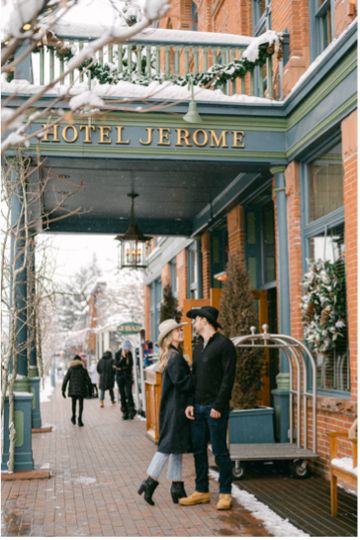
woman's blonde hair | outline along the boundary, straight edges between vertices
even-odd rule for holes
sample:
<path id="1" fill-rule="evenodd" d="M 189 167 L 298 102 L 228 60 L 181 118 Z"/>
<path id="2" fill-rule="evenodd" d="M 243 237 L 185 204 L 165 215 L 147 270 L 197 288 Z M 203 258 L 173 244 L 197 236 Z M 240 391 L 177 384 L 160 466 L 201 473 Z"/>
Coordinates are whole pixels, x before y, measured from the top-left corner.
<path id="1" fill-rule="evenodd" d="M 172 334 L 174 330 L 173 330 L 161 341 L 160 346 L 159 362 L 158 366 L 161 371 L 163 371 L 166 367 L 169 359 L 170 353 L 170 346 L 172 342 Z M 178 349 L 181 353 L 181 349 L 179 346 Z"/>
<path id="2" fill-rule="evenodd" d="M 160 368 L 162 372 L 165 368 L 169 359 L 170 347 L 172 340 L 172 332 L 171 332 L 166 336 L 164 338 L 160 344 L 159 364 L 159 368 Z"/>

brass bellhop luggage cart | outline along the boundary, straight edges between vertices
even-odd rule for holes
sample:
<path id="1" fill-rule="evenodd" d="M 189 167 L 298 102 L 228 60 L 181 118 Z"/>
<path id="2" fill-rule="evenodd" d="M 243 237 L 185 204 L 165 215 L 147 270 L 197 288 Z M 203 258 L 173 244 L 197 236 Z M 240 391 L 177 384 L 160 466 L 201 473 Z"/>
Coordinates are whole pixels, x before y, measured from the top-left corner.
<path id="1" fill-rule="evenodd" d="M 255 347 L 260 348 L 277 348 L 288 361 L 290 385 L 289 392 L 289 443 L 274 443 L 230 444 L 230 454 L 233 465 L 233 476 L 238 479 L 244 476 L 245 467 L 243 462 L 250 461 L 264 461 L 289 462 L 292 472 L 297 478 L 303 478 L 307 476 L 307 460 L 317 458 L 316 447 L 317 434 L 316 417 L 316 363 L 310 351 L 302 342 L 288 335 L 269 334 L 267 325 L 263 325 L 263 334 L 256 334 L 256 327 L 250 327 L 251 334 L 232 338 L 234 345 L 241 348 Z M 309 441 L 310 428 L 308 424 L 308 404 L 311 400 L 311 440 Z M 307 379 L 309 368 L 312 374 L 312 390 L 307 390 Z"/>

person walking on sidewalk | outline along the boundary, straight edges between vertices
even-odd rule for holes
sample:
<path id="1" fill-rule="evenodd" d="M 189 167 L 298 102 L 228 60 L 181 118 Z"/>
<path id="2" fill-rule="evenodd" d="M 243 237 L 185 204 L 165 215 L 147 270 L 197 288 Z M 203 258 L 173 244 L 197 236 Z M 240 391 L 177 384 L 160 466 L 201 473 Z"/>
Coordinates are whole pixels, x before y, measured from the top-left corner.
<path id="1" fill-rule="evenodd" d="M 131 343 L 127 339 L 115 355 L 115 361 L 114 366 L 117 385 L 118 385 L 121 403 L 121 412 L 122 410 L 124 420 L 133 419 L 136 413 L 134 401 L 132 393 L 133 376 L 132 372 L 133 368 L 133 359 L 131 351 Z"/>
<path id="2" fill-rule="evenodd" d="M 194 347 L 193 356 L 194 402 L 186 407 L 185 414 L 191 421 L 191 432 L 196 474 L 195 489 L 194 493 L 188 497 L 179 499 L 180 505 L 187 506 L 210 502 L 209 492 L 208 465 L 208 444 L 210 439 L 212 449 L 219 472 L 219 499 L 217 505 L 217 510 L 229 510 L 232 505 L 231 489 L 232 477 L 232 465 L 226 441 L 226 435 L 229 412 L 229 404 L 235 376 L 236 350 L 230 339 L 216 331 L 222 326 L 217 322 L 219 311 L 210 305 L 199 308 L 194 308 L 187 312 L 187 317 L 195 319 L 194 326 L 195 332 L 203 339 Z"/>
<path id="3" fill-rule="evenodd" d="M 69 367 L 62 382 L 62 394 L 65 399 L 66 397 L 66 392 L 67 384 L 69 383 L 68 395 L 72 400 L 72 414 L 71 421 L 75 426 L 76 422 L 76 404 L 79 403 L 78 418 L 78 426 L 83 427 L 84 425 L 82 419 L 84 398 L 88 397 L 92 391 L 92 384 L 88 372 L 83 363 L 79 355 L 75 355 L 73 359 L 69 364 Z"/>
<path id="4" fill-rule="evenodd" d="M 109 390 L 111 400 L 112 404 L 115 404 L 114 389 L 114 384 L 115 378 L 113 366 L 114 360 L 110 351 L 105 351 L 97 366 L 97 371 L 99 374 L 100 406 L 102 409 L 104 406 L 104 401 L 105 391 Z"/>
<path id="5" fill-rule="evenodd" d="M 173 502 L 177 503 L 180 497 L 186 497 L 182 475 L 182 454 L 191 452 L 190 423 L 185 415 L 185 408 L 192 390 L 192 379 L 189 365 L 183 357 L 180 346 L 183 341 L 183 333 L 182 326 L 187 323 L 178 323 L 173 319 L 168 319 L 159 324 L 159 336 L 158 340 L 160 348 L 159 368 L 163 370 L 159 422 L 160 432 L 158 446 L 158 450 L 154 455 L 147 470 L 148 477 L 142 483 L 138 491 L 140 495 L 144 493 L 145 501 L 151 505 L 155 505 L 152 496 L 158 484 L 158 478 L 164 466 L 168 461 L 168 479 L 172 482 L 170 491 Z"/>

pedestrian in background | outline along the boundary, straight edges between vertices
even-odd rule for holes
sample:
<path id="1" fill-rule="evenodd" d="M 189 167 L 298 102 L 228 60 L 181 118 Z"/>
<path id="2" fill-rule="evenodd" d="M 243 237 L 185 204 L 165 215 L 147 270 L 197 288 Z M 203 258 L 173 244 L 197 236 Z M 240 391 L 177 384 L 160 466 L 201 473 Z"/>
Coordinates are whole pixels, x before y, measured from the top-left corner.
<path id="1" fill-rule="evenodd" d="M 153 344 L 151 341 L 147 340 L 144 344 L 143 349 L 144 367 L 147 367 L 153 364 L 153 360 L 152 356 L 154 352 L 153 349 Z"/>
<path id="2" fill-rule="evenodd" d="M 89 374 L 92 384 L 92 397 L 94 398 L 98 398 L 99 396 L 98 388 L 99 376 L 97 369 L 96 363 L 91 363 L 88 370 Z"/>
<path id="3" fill-rule="evenodd" d="M 121 412 L 122 410 L 124 420 L 133 419 L 136 413 L 134 401 L 132 393 L 133 375 L 133 359 L 131 349 L 132 347 L 130 341 L 125 340 L 118 352 L 115 355 L 115 360 L 114 365 L 116 381 L 118 386 L 121 403 Z"/>
<path id="4" fill-rule="evenodd" d="M 185 414 L 191 421 L 192 443 L 195 463 L 196 479 L 194 493 L 188 497 L 179 499 L 180 504 L 186 506 L 210 502 L 209 492 L 208 463 L 208 443 L 210 443 L 219 471 L 219 499 L 217 505 L 217 510 L 229 510 L 232 505 L 231 489 L 232 479 L 232 465 L 226 439 L 231 394 L 235 376 L 236 356 L 236 351 L 232 341 L 217 331 L 221 326 L 217 321 L 219 311 L 211 306 L 191 309 L 186 315 L 195 320 L 194 327 L 196 334 L 202 338 L 193 351 L 193 362 L 194 396 L 193 403 L 186 408 Z"/>
<path id="5" fill-rule="evenodd" d="M 87 370 L 84 366 L 82 361 L 79 355 L 75 355 L 72 361 L 70 361 L 68 369 L 62 384 L 62 394 L 65 399 L 66 397 L 66 392 L 67 384 L 69 383 L 68 395 L 72 400 L 72 412 L 71 421 L 75 426 L 76 422 L 76 404 L 79 403 L 78 412 L 78 426 L 83 427 L 84 425 L 82 419 L 84 398 L 88 397 L 91 393 L 92 389 L 92 384 Z"/>
<path id="6" fill-rule="evenodd" d="M 187 323 L 178 324 L 174 319 L 167 319 L 160 324 L 158 341 L 160 346 L 159 368 L 163 371 L 159 421 L 160 433 L 158 444 L 158 450 L 154 455 L 147 470 L 148 478 L 142 482 L 138 491 L 140 495 L 144 492 L 144 498 L 147 503 L 154 505 L 152 496 L 158 484 L 158 479 L 164 466 L 168 461 L 168 479 L 172 482 L 170 491 L 173 502 L 177 503 L 180 497 L 186 497 L 182 475 L 182 454 L 191 452 L 190 423 L 185 414 L 185 410 L 192 388 L 192 380 L 189 366 L 182 354 L 181 347 L 183 340 L 183 331 L 182 326 Z"/>
<path id="7" fill-rule="evenodd" d="M 111 351 L 105 351 L 102 357 L 99 361 L 97 365 L 97 372 L 99 373 L 100 407 L 103 408 L 104 406 L 104 401 L 105 391 L 108 390 L 109 391 L 112 404 L 115 404 L 114 390 L 114 386 L 115 378 L 113 364 L 114 366 L 114 360 Z"/>

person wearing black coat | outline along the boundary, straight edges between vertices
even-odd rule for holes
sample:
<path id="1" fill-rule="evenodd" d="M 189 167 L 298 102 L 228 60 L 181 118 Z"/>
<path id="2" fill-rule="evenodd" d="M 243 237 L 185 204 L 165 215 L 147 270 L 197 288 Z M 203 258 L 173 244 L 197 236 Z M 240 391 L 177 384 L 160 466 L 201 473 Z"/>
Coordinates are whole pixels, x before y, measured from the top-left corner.
<path id="1" fill-rule="evenodd" d="M 115 360 L 114 365 L 116 381 L 119 389 L 121 404 L 121 412 L 122 410 L 124 420 L 133 419 L 136 414 L 134 400 L 132 395 L 133 373 L 132 375 L 133 365 L 133 359 L 131 351 L 131 343 L 127 339 L 115 355 Z"/>
<path id="2" fill-rule="evenodd" d="M 91 395 L 92 389 L 92 384 L 87 369 L 85 368 L 80 356 L 75 355 L 73 359 L 69 364 L 69 367 L 62 384 L 62 394 L 65 399 L 66 397 L 66 391 L 67 385 L 69 382 L 68 395 L 72 400 L 72 413 L 71 422 L 76 425 L 76 403 L 79 402 L 78 421 L 78 426 L 83 427 L 84 425 L 82 420 L 83 408 L 83 399 Z"/>
<path id="3" fill-rule="evenodd" d="M 152 496 L 158 484 L 158 478 L 164 466 L 168 461 L 168 479 L 172 481 L 170 493 L 174 503 L 178 502 L 179 498 L 186 497 L 182 475 L 182 454 L 192 451 L 191 445 L 190 422 L 185 415 L 185 409 L 193 388 L 190 368 L 180 351 L 179 347 L 183 340 L 182 326 L 187 323 L 178 323 L 172 319 L 167 319 L 161 323 L 159 327 L 160 333 L 158 341 L 161 348 L 159 366 L 163 370 L 159 422 L 160 433 L 158 444 L 158 450 L 154 455 L 147 470 L 148 478 L 143 481 L 138 490 L 139 495 L 144 494 L 144 500 L 154 506 Z"/>
<path id="4" fill-rule="evenodd" d="M 115 404 L 114 389 L 115 376 L 114 373 L 114 360 L 111 351 L 105 351 L 102 357 L 99 361 L 97 365 L 97 371 L 100 375 L 99 380 L 99 386 L 100 394 L 99 398 L 100 402 L 100 407 L 103 408 L 104 406 L 104 401 L 105 391 L 109 390 L 111 400 L 112 404 Z"/>

